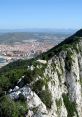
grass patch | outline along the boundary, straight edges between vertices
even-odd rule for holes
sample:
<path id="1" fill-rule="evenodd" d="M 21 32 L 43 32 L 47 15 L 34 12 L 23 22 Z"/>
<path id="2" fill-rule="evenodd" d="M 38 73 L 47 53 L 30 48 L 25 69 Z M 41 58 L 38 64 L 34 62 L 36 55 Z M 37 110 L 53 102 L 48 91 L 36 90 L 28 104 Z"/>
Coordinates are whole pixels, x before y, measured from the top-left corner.
<path id="1" fill-rule="evenodd" d="M 62 105 L 62 102 L 61 97 L 60 99 L 56 99 L 56 104 L 59 109 Z"/>
<path id="2" fill-rule="evenodd" d="M 71 102 L 69 99 L 68 95 L 66 94 L 64 94 L 62 95 L 64 103 L 68 113 L 68 116 L 66 117 L 73 117 L 74 115 L 74 111 L 76 113 L 77 117 L 79 117 L 76 109 L 76 105 L 75 102 Z"/>
<path id="3" fill-rule="evenodd" d="M 39 95 L 40 98 L 44 104 L 45 104 L 47 108 L 51 108 L 52 102 L 52 97 L 51 92 L 47 89 L 42 91 L 41 91 Z"/>

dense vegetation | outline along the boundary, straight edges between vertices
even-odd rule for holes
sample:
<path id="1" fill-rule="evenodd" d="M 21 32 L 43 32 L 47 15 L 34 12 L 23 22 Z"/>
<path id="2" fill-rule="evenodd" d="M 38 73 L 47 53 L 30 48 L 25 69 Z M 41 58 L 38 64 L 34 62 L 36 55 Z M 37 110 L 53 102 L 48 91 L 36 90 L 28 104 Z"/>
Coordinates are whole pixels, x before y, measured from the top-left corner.
<path id="1" fill-rule="evenodd" d="M 11 100 L 8 96 L 4 96 L 0 98 L 0 117 L 25 117 L 25 115 L 28 111 L 28 108 L 26 103 L 25 100 L 21 100 L 15 101 Z"/>
<path id="2" fill-rule="evenodd" d="M 13 88 L 16 84 L 19 78 L 20 80 L 21 76 L 22 76 L 26 73 L 27 69 L 27 66 L 31 64 L 31 61 L 34 59 L 31 60 L 22 60 L 24 61 L 20 60 L 16 61 L 7 65 L 0 69 L 0 95 L 4 93 L 4 91 L 8 91 L 9 88 Z"/>

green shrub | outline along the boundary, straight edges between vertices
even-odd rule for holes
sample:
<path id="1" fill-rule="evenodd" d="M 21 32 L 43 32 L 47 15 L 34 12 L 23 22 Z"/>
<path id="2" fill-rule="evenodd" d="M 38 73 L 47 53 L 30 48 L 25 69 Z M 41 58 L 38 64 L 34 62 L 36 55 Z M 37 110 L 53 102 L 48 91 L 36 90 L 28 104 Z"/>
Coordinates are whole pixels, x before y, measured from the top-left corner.
<path id="1" fill-rule="evenodd" d="M 76 105 L 75 102 L 71 102 L 69 99 L 68 95 L 66 94 L 61 95 L 63 96 L 63 100 L 68 113 L 68 116 L 66 117 L 73 117 L 74 115 L 74 111 L 77 115 L 77 117 L 79 117 L 76 109 Z"/>
<path id="2" fill-rule="evenodd" d="M 17 103 L 15 104 L 17 108 L 18 112 L 18 117 L 25 117 L 25 113 L 26 115 L 28 112 L 27 102 L 24 102 L 24 100 L 20 101 L 22 100 L 20 100 L 14 103 Z"/>
<path id="3" fill-rule="evenodd" d="M 61 97 L 60 99 L 56 99 L 56 104 L 59 109 L 62 105 L 62 102 Z"/>
<path id="4" fill-rule="evenodd" d="M 47 89 L 42 91 L 41 91 L 39 95 L 40 98 L 44 104 L 45 104 L 47 108 L 51 108 L 52 102 L 52 97 L 51 92 Z"/>
<path id="5" fill-rule="evenodd" d="M 38 81 L 33 84 L 33 91 L 35 91 L 38 95 L 42 90 L 42 89 L 45 84 L 44 80 L 43 79 L 39 79 Z"/>
<path id="6" fill-rule="evenodd" d="M 1 75 L 0 76 L 0 87 L 2 90 L 2 92 L 7 91 L 11 88 L 12 88 L 16 85 L 18 80 L 20 79 L 23 74 L 24 76 L 24 72 L 26 72 L 26 69 L 16 69 L 9 71 Z"/>
<path id="7" fill-rule="evenodd" d="M 28 84 L 32 82 L 33 80 L 34 82 L 35 76 L 35 71 L 33 70 L 34 71 L 28 70 L 25 72 L 24 83 L 28 83 Z"/>
<path id="8" fill-rule="evenodd" d="M 28 108 L 25 102 L 18 101 L 16 102 L 12 100 L 7 96 L 3 96 L 5 97 L 1 97 L 0 100 L 0 117 L 25 117 L 25 115 L 28 111 Z"/>
<path id="9" fill-rule="evenodd" d="M 34 90 L 38 95 L 40 91 L 41 92 L 43 88 L 44 85 L 45 89 L 48 89 L 48 85 L 49 79 L 50 81 L 48 74 L 45 78 L 44 76 L 44 79 L 40 79 L 35 82 L 32 87 L 33 88 L 33 92 Z"/>
<path id="10" fill-rule="evenodd" d="M 28 69 L 25 73 L 25 75 L 24 82 L 28 83 L 28 84 L 35 80 L 37 80 L 35 79 L 39 76 L 43 77 L 43 73 L 45 69 L 46 65 L 45 65 L 35 62 L 33 62 L 34 69 L 32 70 Z M 37 68 L 37 64 L 38 66 L 39 67 L 42 65 L 42 67 L 40 68 Z"/>
<path id="11" fill-rule="evenodd" d="M 73 58 L 72 60 L 73 53 L 69 50 L 67 51 L 67 55 L 65 59 L 65 68 L 70 72 L 72 64 L 72 62 L 74 62 Z"/>
<path id="12" fill-rule="evenodd" d="M 17 114 L 18 116 L 18 112 L 14 102 L 7 97 L 3 97 L 2 101 L 1 99 L 0 102 L 0 117 L 18 117 Z"/>
<path id="13" fill-rule="evenodd" d="M 11 85 L 9 78 L 3 75 L 0 77 L 0 87 L 3 91 L 7 91 Z"/>

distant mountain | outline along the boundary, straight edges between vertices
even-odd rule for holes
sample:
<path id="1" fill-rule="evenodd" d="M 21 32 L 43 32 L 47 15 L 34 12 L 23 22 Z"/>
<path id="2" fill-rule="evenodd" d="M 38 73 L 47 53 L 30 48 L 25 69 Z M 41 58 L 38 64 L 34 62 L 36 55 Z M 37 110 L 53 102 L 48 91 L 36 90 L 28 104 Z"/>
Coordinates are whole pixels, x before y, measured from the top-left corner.
<path id="1" fill-rule="evenodd" d="M 4 33 L 0 35 L 0 43 L 10 44 L 9 43 L 11 44 L 15 42 L 22 42 L 23 40 L 27 40 L 31 38 L 35 38 L 32 32 L 30 35 L 30 33 L 24 32 L 14 32 L 12 33 Z"/>
<path id="2" fill-rule="evenodd" d="M 16 42 L 23 42 L 23 40 L 32 40 L 32 39 L 40 41 L 47 39 L 46 40 L 48 39 L 44 37 L 47 37 L 45 36 L 50 37 L 48 38 L 52 40 L 50 41 L 54 41 L 52 39 L 53 36 L 53 38 L 56 37 L 59 39 L 62 37 L 66 38 L 67 37 L 72 34 L 71 33 L 67 33 L 63 32 L 63 33 L 58 32 L 60 33 L 56 32 L 10 32 L 12 33 L 8 32 L 10 33 L 1 33 L 0 36 L 0 43 L 11 44 L 15 43 Z"/>

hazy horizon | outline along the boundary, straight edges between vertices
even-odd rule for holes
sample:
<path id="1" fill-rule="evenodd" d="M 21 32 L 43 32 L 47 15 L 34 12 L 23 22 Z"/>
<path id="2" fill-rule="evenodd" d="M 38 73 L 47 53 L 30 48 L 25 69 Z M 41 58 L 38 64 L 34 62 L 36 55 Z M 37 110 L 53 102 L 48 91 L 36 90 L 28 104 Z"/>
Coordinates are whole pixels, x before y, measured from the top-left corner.
<path id="1" fill-rule="evenodd" d="M 73 33 L 77 31 L 78 30 L 80 29 L 57 29 L 53 28 L 55 29 L 43 28 L 27 28 L 29 29 L 25 28 L 27 29 L 0 29 L 0 33 L 13 32 L 44 32 L 57 33 Z"/>

